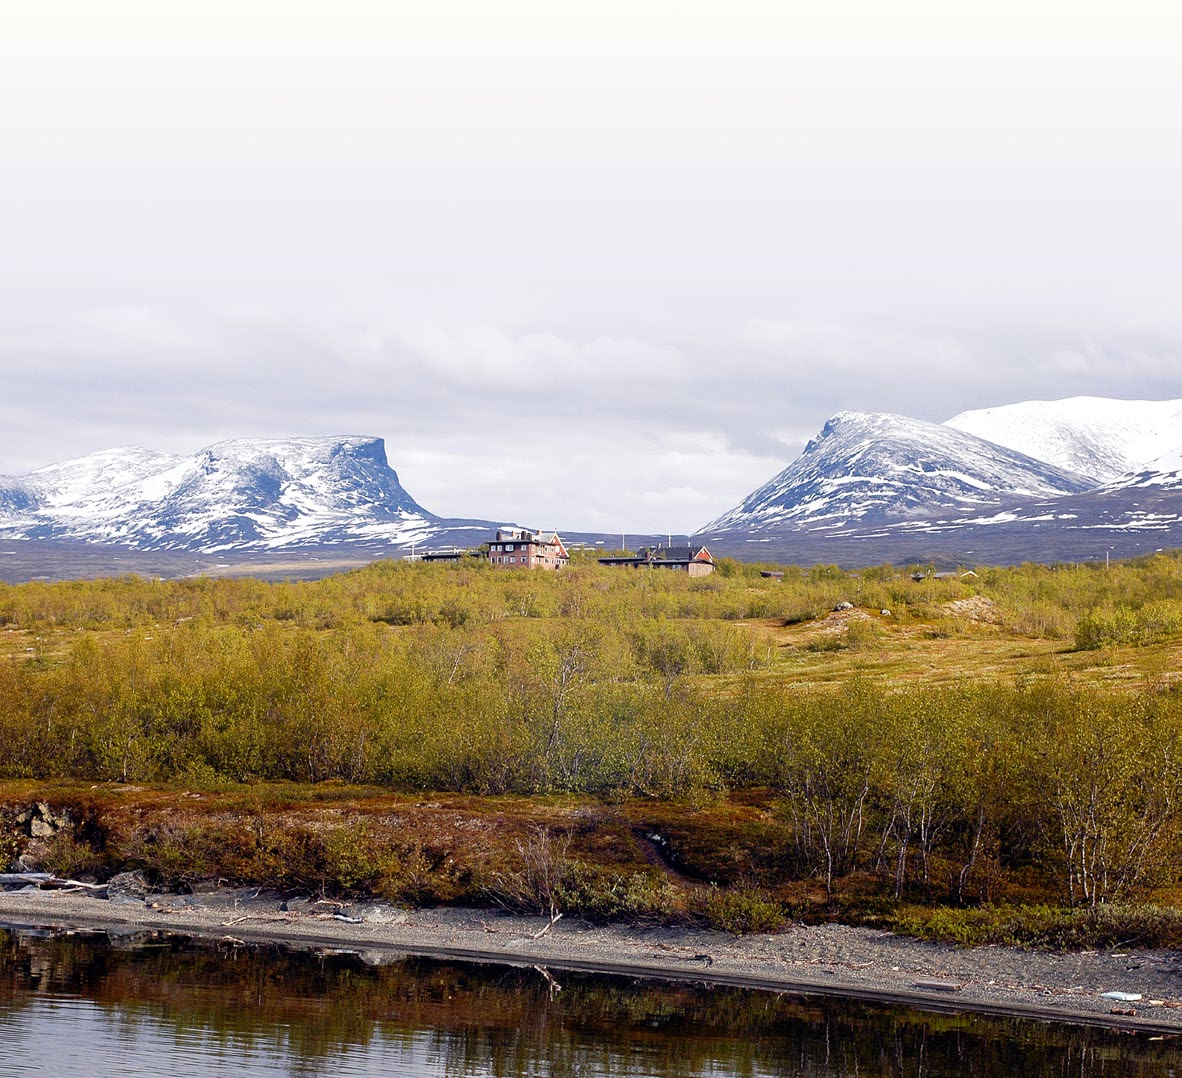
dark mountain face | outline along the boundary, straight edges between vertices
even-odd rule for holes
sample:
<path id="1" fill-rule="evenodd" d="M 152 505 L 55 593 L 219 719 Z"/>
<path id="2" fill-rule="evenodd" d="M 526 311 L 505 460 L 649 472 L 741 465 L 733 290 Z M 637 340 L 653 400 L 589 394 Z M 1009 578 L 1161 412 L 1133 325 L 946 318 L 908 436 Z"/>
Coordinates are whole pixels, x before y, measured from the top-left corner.
<path id="1" fill-rule="evenodd" d="M 35 491 L 30 490 L 20 479 L 5 477 L 0 477 L 0 520 L 6 514 L 28 513 L 35 512 L 38 501 Z"/>

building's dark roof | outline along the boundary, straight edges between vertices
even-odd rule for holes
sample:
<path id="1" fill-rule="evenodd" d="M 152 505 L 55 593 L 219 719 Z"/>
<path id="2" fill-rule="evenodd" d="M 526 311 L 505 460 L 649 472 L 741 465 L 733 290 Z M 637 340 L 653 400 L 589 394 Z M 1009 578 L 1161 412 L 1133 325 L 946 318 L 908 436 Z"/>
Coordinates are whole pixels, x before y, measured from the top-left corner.
<path id="1" fill-rule="evenodd" d="M 426 561 L 458 561 L 465 557 L 480 557 L 480 552 L 475 550 L 454 548 L 450 550 L 443 550 L 427 551 L 417 556 L 417 560 Z"/>
<path id="2" fill-rule="evenodd" d="M 694 562 L 713 565 L 713 559 L 704 545 L 695 547 L 643 547 L 636 555 L 599 558 L 600 564 L 628 564 L 687 565 Z"/>
<path id="3" fill-rule="evenodd" d="M 644 547 L 638 552 L 637 557 L 644 560 L 678 561 L 707 560 L 699 557 L 705 550 L 708 560 L 713 560 L 704 546 L 688 546 L 684 547 Z"/>

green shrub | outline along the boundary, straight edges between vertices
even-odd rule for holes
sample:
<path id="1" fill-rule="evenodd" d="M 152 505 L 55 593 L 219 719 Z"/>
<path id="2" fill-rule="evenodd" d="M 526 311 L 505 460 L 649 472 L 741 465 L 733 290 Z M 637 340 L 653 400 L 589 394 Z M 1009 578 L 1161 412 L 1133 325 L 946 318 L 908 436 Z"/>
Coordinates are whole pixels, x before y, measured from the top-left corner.
<path id="1" fill-rule="evenodd" d="M 401 851 L 386 851 L 377 879 L 372 883 L 371 890 L 389 902 L 418 908 L 447 903 L 466 896 L 462 885 L 446 864 L 416 843 Z"/>
<path id="2" fill-rule="evenodd" d="M 684 915 L 684 907 L 676 890 L 668 878 L 656 870 L 622 874 L 573 861 L 569 866 L 558 893 L 558 907 L 563 911 L 594 922 L 622 922 L 632 924 L 662 924 L 681 919 Z"/>
<path id="3" fill-rule="evenodd" d="M 847 646 L 853 649 L 866 648 L 881 646 L 884 636 L 883 629 L 871 618 L 856 618 L 850 620 L 847 624 L 845 635 Z"/>
<path id="4" fill-rule="evenodd" d="M 1174 600 L 1156 600 L 1135 609 L 1125 604 L 1093 608 L 1078 622 L 1075 633 L 1075 645 L 1078 650 L 1092 650 L 1109 645 L 1130 644 L 1146 645 L 1172 636 L 1182 630 L 1182 604 Z"/>
<path id="5" fill-rule="evenodd" d="M 27 839 L 20 831 L 17 822 L 18 811 L 10 806 L 0 806 L 0 871 L 4 871 L 13 866 L 27 844 Z"/>
<path id="6" fill-rule="evenodd" d="M 783 907 L 759 890 L 726 890 L 710 889 L 701 907 L 701 912 L 709 928 L 731 933 L 737 936 L 773 932 L 782 928 L 787 920 Z"/>
<path id="7" fill-rule="evenodd" d="M 901 934 L 965 945 L 998 944 L 1057 950 L 1072 950 L 1123 947 L 1176 948 L 1182 945 L 1182 910 L 1172 907 L 1102 904 L 1093 908 L 1077 909 L 1041 905 L 1029 906 L 988 906 L 974 909 L 926 908 L 910 907 L 896 913 L 891 928 Z"/>
<path id="8" fill-rule="evenodd" d="M 1092 610 L 1079 621 L 1075 634 L 1075 645 L 1078 650 L 1093 650 L 1105 646 L 1132 642 L 1137 632 L 1137 616 L 1128 606 L 1120 606 Z"/>
<path id="9" fill-rule="evenodd" d="M 823 631 L 804 645 L 804 650 L 816 653 L 824 653 L 842 651 L 849 647 L 848 635 L 843 632 Z"/>

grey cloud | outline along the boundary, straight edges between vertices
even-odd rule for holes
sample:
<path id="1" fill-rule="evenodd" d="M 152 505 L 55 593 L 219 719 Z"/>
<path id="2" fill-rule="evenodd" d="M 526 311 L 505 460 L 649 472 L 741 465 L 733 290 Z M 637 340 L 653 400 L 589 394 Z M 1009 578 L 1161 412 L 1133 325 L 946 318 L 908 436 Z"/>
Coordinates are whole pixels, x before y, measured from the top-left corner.
<path id="1" fill-rule="evenodd" d="M 1077 342 L 1046 332 L 1033 355 L 998 337 L 940 327 L 926 333 L 894 320 L 801 311 L 789 317 L 720 317 L 696 312 L 681 330 L 658 319 L 622 318 L 612 333 L 587 334 L 564 329 L 553 316 L 543 329 L 333 308 L 233 307 L 206 309 L 123 304 L 86 307 L 57 319 L 0 321 L 0 354 L 5 355 L 1 417 L 10 433 L 0 470 L 16 471 L 120 443 L 187 453 L 221 437 L 365 432 L 386 438 L 390 458 L 413 494 L 435 512 L 535 520 L 569 527 L 691 529 L 730 506 L 789 462 L 830 415 L 841 408 L 893 411 L 939 420 L 970 407 L 1028 398 L 1105 391 L 1123 396 L 1169 371 L 1168 333 L 1098 337 Z"/>

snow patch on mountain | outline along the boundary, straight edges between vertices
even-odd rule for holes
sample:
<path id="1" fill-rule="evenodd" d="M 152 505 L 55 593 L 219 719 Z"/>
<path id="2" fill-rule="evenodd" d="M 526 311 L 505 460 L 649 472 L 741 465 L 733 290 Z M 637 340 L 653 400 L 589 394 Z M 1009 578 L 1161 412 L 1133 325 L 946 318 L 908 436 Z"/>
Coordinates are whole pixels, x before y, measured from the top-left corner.
<path id="1" fill-rule="evenodd" d="M 1120 477 L 1116 480 L 1103 486 L 1102 490 L 1116 490 L 1154 487 L 1182 491 L 1182 446 L 1178 446 L 1169 452 Z"/>
<path id="2" fill-rule="evenodd" d="M 1152 401 L 1123 400 L 1082 396 L 1054 401 L 1029 401 L 998 407 L 965 411 L 948 420 L 945 425 L 980 437 L 1054 465 L 1095 479 L 1097 483 L 1112 481 L 1171 450 L 1182 441 L 1182 400 Z"/>

